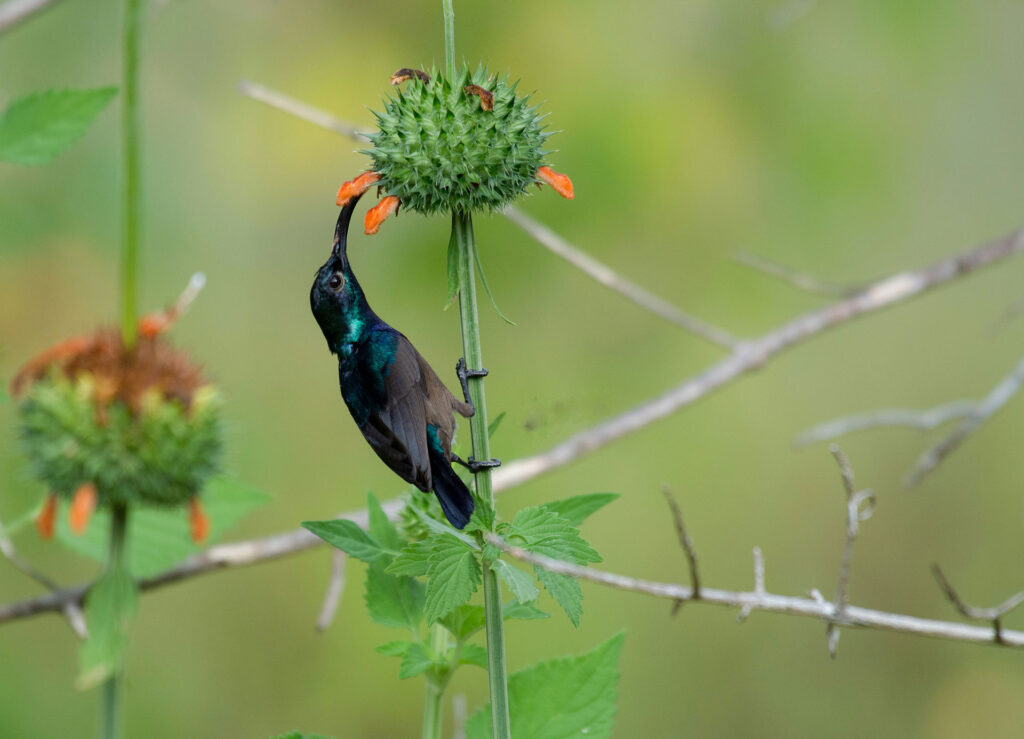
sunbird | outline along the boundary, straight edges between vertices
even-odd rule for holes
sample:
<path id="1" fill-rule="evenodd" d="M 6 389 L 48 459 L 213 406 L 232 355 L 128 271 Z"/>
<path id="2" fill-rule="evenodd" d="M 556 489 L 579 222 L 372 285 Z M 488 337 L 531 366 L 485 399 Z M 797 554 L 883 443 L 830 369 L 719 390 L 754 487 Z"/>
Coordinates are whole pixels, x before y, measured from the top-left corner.
<path id="1" fill-rule="evenodd" d="M 382 461 L 400 477 L 425 492 L 434 491 L 449 522 L 460 530 L 467 525 L 475 507 L 471 492 L 453 469 L 452 462 L 459 462 L 473 471 L 501 464 L 497 460 L 465 462 L 451 452 L 456 413 L 468 419 L 476 412 L 469 395 L 467 378 L 486 376 L 487 369 L 470 370 L 461 358 L 456 367 L 465 400 L 456 398 L 406 337 L 379 317 L 371 308 L 347 258 L 347 231 L 360 192 L 345 203 L 338 218 L 330 257 L 317 272 L 310 294 L 311 309 L 332 353 L 338 357 L 339 379 L 342 397 L 363 436 Z"/>

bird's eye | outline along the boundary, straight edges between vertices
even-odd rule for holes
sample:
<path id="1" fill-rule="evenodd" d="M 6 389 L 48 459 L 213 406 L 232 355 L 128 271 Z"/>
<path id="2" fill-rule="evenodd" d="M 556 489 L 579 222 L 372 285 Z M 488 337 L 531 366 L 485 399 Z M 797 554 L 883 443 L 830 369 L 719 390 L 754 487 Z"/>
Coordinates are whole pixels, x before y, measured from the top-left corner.
<path id="1" fill-rule="evenodd" d="M 345 281 L 341 273 L 335 272 L 329 279 L 327 284 L 330 289 L 335 292 L 339 292 L 344 285 Z"/>

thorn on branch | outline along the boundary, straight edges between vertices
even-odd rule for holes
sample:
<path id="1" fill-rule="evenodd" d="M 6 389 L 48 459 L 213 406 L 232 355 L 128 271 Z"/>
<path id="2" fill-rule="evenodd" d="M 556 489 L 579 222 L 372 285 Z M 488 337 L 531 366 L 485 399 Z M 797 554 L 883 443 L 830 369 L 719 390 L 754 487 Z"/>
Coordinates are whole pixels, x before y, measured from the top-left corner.
<path id="1" fill-rule="evenodd" d="M 753 552 L 754 593 L 756 600 L 761 601 L 766 597 L 767 593 L 765 585 L 765 565 L 762 551 L 759 546 L 754 546 Z M 743 623 L 749 616 L 756 605 L 748 602 L 742 606 L 740 611 L 737 615 L 737 623 Z"/>
<path id="2" fill-rule="evenodd" d="M 938 564 L 932 564 L 932 572 L 945 596 L 962 615 L 969 619 L 985 621 L 991 621 L 994 629 L 993 641 L 998 644 L 1003 644 L 1001 618 L 1024 603 L 1024 591 L 1019 592 L 1009 598 L 999 605 L 989 608 L 980 608 L 969 605 L 963 601 L 943 573 Z"/>
<path id="3" fill-rule="evenodd" d="M 665 497 L 673 516 L 677 536 L 686 556 L 688 564 L 692 589 L 692 599 L 697 600 L 701 599 L 700 582 L 698 567 L 698 557 L 692 541 L 687 532 L 681 510 L 668 485 L 663 485 L 661 491 Z M 684 602 L 682 599 L 677 599 L 673 605 L 671 615 L 675 616 L 681 608 Z"/>

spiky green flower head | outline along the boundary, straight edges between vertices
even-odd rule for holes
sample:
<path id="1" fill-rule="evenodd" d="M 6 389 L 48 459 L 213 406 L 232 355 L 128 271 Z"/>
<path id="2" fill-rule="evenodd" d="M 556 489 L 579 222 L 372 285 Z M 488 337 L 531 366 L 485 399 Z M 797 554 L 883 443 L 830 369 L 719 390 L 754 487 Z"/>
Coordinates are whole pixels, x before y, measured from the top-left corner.
<path id="1" fill-rule="evenodd" d="M 133 347 L 126 349 L 119 331 L 102 329 L 93 335 L 62 344 L 59 354 L 51 350 L 27 365 L 13 383 L 18 399 L 19 437 L 33 476 L 59 497 L 71 498 L 86 485 L 95 490 L 95 505 L 145 504 L 165 507 L 182 505 L 200 493 L 206 480 L 219 468 L 222 446 L 219 395 L 185 353 L 174 349 L 161 337 L 141 337 Z"/>
<path id="2" fill-rule="evenodd" d="M 197 390 L 189 408 L 152 390 L 143 396 L 137 413 L 118 400 L 107 405 L 102 417 L 97 414 L 95 378 L 84 373 L 72 379 L 55 374 L 31 386 L 19 407 L 21 445 L 33 476 L 58 495 L 68 499 L 85 483 L 95 485 L 98 505 L 141 503 L 165 507 L 184 505 L 200 491 L 205 481 L 218 469 L 222 446 L 219 394 L 209 385 Z"/>
<path id="3" fill-rule="evenodd" d="M 386 98 L 384 112 L 375 114 L 380 131 L 370 135 L 374 148 L 363 151 L 372 157 L 374 171 L 381 177 L 377 183 L 387 195 L 397 197 L 402 205 L 424 214 L 455 211 L 491 211 L 501 209 L 526 192 L 531 184 L 538 183 L 537 174 L 549 152 L 542 148 L 550 132 L 543 131 L 542 117 L 530 103 L 530 95 L 517 96 L 517 82 L 510 83 L 507 76 L 491 75 L 481 66 L 473 74 L 463 68 L 452 81 L 435 69 L 428 75 L 416 70 L 400 70 L 391 81 L 403 84 L 395 96 Z"/>

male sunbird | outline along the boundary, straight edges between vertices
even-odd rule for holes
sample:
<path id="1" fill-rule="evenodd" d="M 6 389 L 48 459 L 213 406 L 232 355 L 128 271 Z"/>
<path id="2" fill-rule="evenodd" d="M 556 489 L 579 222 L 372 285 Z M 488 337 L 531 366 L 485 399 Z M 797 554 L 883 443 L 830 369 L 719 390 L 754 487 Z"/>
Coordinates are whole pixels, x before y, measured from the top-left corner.
<path id="1" fill-rule="evenodd" d="M 362 434 L 381 460 L 404 480 L 425 492 L 435 491 L 447 520 L 459 530 L 466 526 L 474 509 L 473 496 L 451 466 L 454 460 L 474 470 L 499 464 L 496 460 L 464 462 L 450 451 L 455 427 L 455 412 L 468 419 L 476 412 L 469 397 L 467 378 L 487 375 L 486 369 L 468 370 L 461 358 L 456 368 L 465 399 L 457 399 L 405 336 L 386 323 L 373 311 L 351 269 L 347 254 L 347 231 L 359 194 L 347 201 L 338 216 L 331 256 L 318 271 L 310 293 L 311 308 L 332 353 L 338 356 L 341 395 Z"/>

